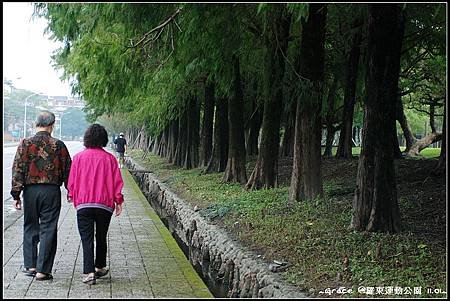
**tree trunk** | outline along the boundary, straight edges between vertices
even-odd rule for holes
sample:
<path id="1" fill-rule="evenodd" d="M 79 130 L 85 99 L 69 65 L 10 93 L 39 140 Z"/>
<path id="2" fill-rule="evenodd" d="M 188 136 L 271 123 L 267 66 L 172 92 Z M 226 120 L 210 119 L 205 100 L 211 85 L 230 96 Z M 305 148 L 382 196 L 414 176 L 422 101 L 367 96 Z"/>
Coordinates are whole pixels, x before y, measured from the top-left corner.
<path id="1" fill-rule="evenodd" d="M 161 157 L 165 157 L 167 152 L 168 136 L 168 127 L 166 127 L 163 131 L 162 133 L 157 152 L 157 155 Z"/>
<path id="2" fill-rule="evenodd" d="M 206 85 L 205 90 L 205 96 L 203 121 L 202 126 L 200 154 L 200 167 L 206 167 L 211 158 L 212 150 L 213 121 L 214 113 L 214 98 L 215 88 L 213 83 L 211 83 Z"/>
<path id="3" fill-rule="evenodd" d="M 168 155 L 168 160 L 170 163 L 174 163 L 175 157 L 176 147 L 178 140 L 178 138 L 179 122 L 177 117 L 176 119 L 172 120 L 170 124 L 169 146 Z"/>
<path id="4" fill-rule="evenodd" d="M 430 127 L 432 132 L 436 132 L 435 121 L 435 105 L 430 104 Z"/>
<path id="5" fill-rule="evenodd" d="M 152 150 L 155 143 L 155 139 L 156 141 L 155 137 L 151 137 L 150 140 L 147 150 L 147 153 L 151 152 L 151 150 Z"/>
<path id="6" fill-rule="evenodd" d="M 261 110 L 257 104 L 255 99 L 253 99 L 252 104 L 252 114 L 250 118 L 250 124 L 248 137 L 247 142 L 247 150 L 248 156 L 254 156 L 258 154 L 258 141 L 260 129 L 261 128 L 262 118 Z"/>
<path id="7" fill-rule="evenodd" d="M 439 159 L 439 162 L 436 169 L 436 173 L 441 174 L 445 174 L 446 166 L 446 116 L 445 105 L 443 110 L 444 112 L 443 124 L 442 129 L 443 129 L 442 138 L 441 151 Z"/>
<path id="8" fill-rule="evenodd" d="M 246 168 L 245 138 L 244 135 L 243 112 L 243 97 L 242 86 L 240 75 L 239 58 L 235 55 L 233 58 L 233 69 L 234 76 L 232 90 L 233 88 L 233 94 L 228 103 L 229 138 L 230 143 L 229 146 L 227 166 L 223 176 L 223 181 L 228 182 L 238 182 L 244 185 L 247 181 Z"/>
<path id="9" fill-rule="evenodd" d="M 162 136 L 162 133 L 161 133 L 156 136 L 155 144 L 153 145 L 152 152 L 153 154 L 158 155 L 158 150 Z"/>
<path id="10" fill-rule="evenodd" d="M 399 80 L 400 68 L 401 50 L 400 53 L 397 53 L 398 59 L 394 58 L 395 62 L 392 62 L 393 73 L 396 77 L 391 79 L 394 84 L 389 92 L 391 96 L 395 100 L 395 110 L 400 109 L 398 105 L 398 97 L 399 86 L 398 84 Z M 395 120 L 392 129 L 392 133 L 394 157 L 396 159 L 402 159 L 402 153 L 399 146 L 397 131 L 396 123 Z M 403 43 L 404 29 L 404 22 L 403 18 L 400 22 L 399 26 L 398 39 L 399 39 L 397 47 L 401 49 Z M 399 114 L 395 111 L 395 118 Z M 397 71 L 398 68 L 398 73 Z"/>
<path id="11" fill-rule="evenodd" d="M 164 129 L 165 137 L 165 142 L 164 147 L 162 152 L 162 156 L 166 158 L 169 156 L 169 152 L 170 138 L 170 125 L 169 123 L 166 127 L 165 131 Z"/>
<path id="12" fill-rule="evenodd" d="M 323 156 L 326 157 L 332 157 L 332 150 L 334 138 L 337 128 L 333 124 L 334 119 L 335 101 L 335 96 L 337 84 L 337 76 L 334 76 L 332 83 L 329 89 L 327 100 L 326 126 L 326 144 Z"/>
<path id="13" fill-rule="evenodd" d="M 187 126 L 187 147 L 183 167 L 186 169 L 190 169 L 198 167 L 199 163 L 199 120 L 199 108 L 197 98 L 196 96 L 192 96 L 188 105 Z"/>
<path id="14" fill-rule="evenodd" d="M 324 158 L 328 158 L 332 157 L 332 152 L 334 137 L 336 132 L 338 128 L 333 126 L 332 124 L 327 124 L 326 135 L 326 142 L 325 149 L 323 155 Z"/>
<path id="15" fill-rule="evenodd" d="M 282 85 L 285 68 L 285 59 L 283 55 L 287 53 L 288 39 L 291 20 L 290 14 L 287 13 L 285 5 L 276 4 L 269 7 L 265 41 L 266 45 L 265 58 L 266 67 L 264 77 L 264 106 L 260 147 L 256 164 L 252 173 L 246 185 L 246 189 L 254 189 L 269 188 L 277 186 L 278 160 L 278 156 L 280 144 L 280 120 L 283 104 L 283 92 Z"/>
<path id="16" fill-rule="evenodd" d="M 138 140 L 140 137 L 145 127 L 145 125 L 143 125 L 141 129 L 142 130 L 135 129 L 134 133 L 136 137 L 134 140 L 134 141 L 131 146 L 132 149 L 137 148 L 138 148 Z M 134 134 L 133 137 L 134 139 Z M 131 142 L 131 139 L 130 140 Z"/>
<path id="17" fill-rule="evenodd" d="M 223 172 L 226 168 L 228 155 L 229 136 L 228 115 L 228 99 L 217 99 L 215 115 L 214 134 L 214 139 L 213 146 L 212 155 L 208 164 L 203 173 Z"/>
<path id="18" fill-rule="evenodd" d="M 400 159 L 403 157 L 401 152 L 397 134 L 397 130 L 395 124 L 393 129 L 391 133 L 392 145 L 393 149 L 394 159 Z"/>
<path id="19" fill-rule="evenodd" d="M 147 151 L 147 145 L 148 135 L 146 130 L 145 129 L 142 136 L 141 145 L 141 149 L 145 151 L 146 149 Z"/>
<path id="20" fill-rule="evenodd" d="M 353 38 L 353 43 L 349 55 L 347 65 L 346 83 L 344 95 L 344 103 L 341 128 L 338 147 L 336 155 L 337 158 L 345 159 L 352 158 L 352 134 L 353 122 L 354 108 L 356 100 L 355 98 L 356 94 L 356 85 L 360 55 L 360 46 L 362 38 L 361 31 L 358 31 Z"/>
<path id="21" fill-rule="evenodd" d="M 148 135 L 147 130 L 144 130 L 144 132 L 142 142 L 142 148 L 143 150 L 147 150 L 148 142 Z"/>
<path id="22" fill-rule="evenodd" d="M 179 137 L 174 157 L 174 165 L 179 166 L 183 166 L 185 156 L 187 147 L 187 116 L 188 108 L 185 108 L 182 114 L 179 119 L 179 130 L 178 128 Z"/>
<path id="23" fill-rule="evenodd" d="M 430 105 L 430 127 L 432 131 L 432 132 L 428 134 L 424 137 L 422 139 L 416 140 L 415 139 L 414 143 L 406 154 L 410 157 L 419 156 L 421 151 L 426 148 L 431 144 L 439 141 L 444 138 L 443 137 L 443 133 L 438 133 L 436 132 L 435 121 L 435 107 L 434 105 Z"/>
<path id="24" fill-rule="evenodd" d="M 280 155 L 283 157 L 292 157 L 294 152 L 294 124 L 286 124 L 282 142 L 281 146 Z"/>
<path id="25" fill-rule="evenodd" d="M 290 203 L 296 200 L 311 200 L 322 195 L 323 191 L 321 168 L 321 111 L 322 95 L 324 72 L 324 51 L 325 29 L 327 10 L 326 4 L 313 3 L 309 5 L 309 14 L 308 21 L 302 20 L 302 36 L 299 60 L 299 73 L 309 80 L 304 80 L 302 85 L 309 90 L 302 93 L 302 98 L 297 101 L 297 109 L 295 129 L 295 141 L 293 167 L 289 196 Z"/>
<path id="26" fill-rule="evenodd" d="M 150 151 L 150 146 L 152 141 L 152 137 L 148 134 L 146 134 L 145 149 L 144 153 L 142 157 L 142 159 L 146 159 Z"/>
<path id="27" fill-rule="evenodd" d="M 395 110 L 401 109 L 397 106 L 399 97 L 398 93 L 399 89 L 398 85 L 400 74 L 400 67 L 401 51 L 403 43 L 403 37 L 405 30 L 405 21 L 403 16 L 401 16 L 398 26 L 398 32 L 396 37 L 397 41 L 396 40 L 397 45 L 395 46 L 398 51 L 393 54 L 397 56 L 395 58 L 394 56 L 391 62 L 391 73 L 392 77 L 390 80 L 395 84 L 393 84 L 390 92 L 390 96 L 395 104 Z M 392 125 L 392 135 L 394 151 L 394 159 L 402 159 L 402 153 L 398 142 L 397 129 L 397 124 L 394 119 L 394 123 Z M 396 110 L 395 114 L 396 118 L 398 114 Z"/>
<path id="28" fill-rule="evenodd" d="M 281 148 L 281 156 L 288 157 L 292 157 L 294 152 L 294 129 L 295 125 L 296 107 L 297 102 L 293 101 L 289 104 L 290 108 L 286 118 L 285 131 L 283 137 Z"/>
<path id="29" fill-rule="evenodd" d="M 415 156 L 419 156 L 421 151 L 426 148 L 431 144 L 439 141 L 443 139 L 443 133 L 433 132 L 431 132 L 424 137 L 420 139 L 416 140 L 416 141 L 411 148 L 407 154 L 407 156 L 413 157 Z"/>
<path id="30" fill-rule="evenodd" d="M 397 99 L 396 116 L 396 118 L 400 124 L 405 137 L 406 145 L 405 153 L 408 153 L 411 148 L 416 141 L 416 139 L 413 134 L 411 130 L 407 121 L 406 115 L 404 114 L 404 110 L 403 103 L 400 95 Z"/>
<path id="31" fill-rule="evenodd" d="M 353 213 L 351 228 L 360 231 L 378 231 L 394 233 L 400 231 L 400 214 L 397 199 L 396 180 L 392 142 L 390 136 L 395 125 L 396 107 L 396 98 L 393 93 L 397 93 L 401 46 L 401 42 L 403 34 L 403 14 L 398 4 L 369 4 L 368 47 L 369 66 L 367 78 L 367 94 L 365 104 L 362 147 L 358 165 L 357 186 L 353 203 Z"/>

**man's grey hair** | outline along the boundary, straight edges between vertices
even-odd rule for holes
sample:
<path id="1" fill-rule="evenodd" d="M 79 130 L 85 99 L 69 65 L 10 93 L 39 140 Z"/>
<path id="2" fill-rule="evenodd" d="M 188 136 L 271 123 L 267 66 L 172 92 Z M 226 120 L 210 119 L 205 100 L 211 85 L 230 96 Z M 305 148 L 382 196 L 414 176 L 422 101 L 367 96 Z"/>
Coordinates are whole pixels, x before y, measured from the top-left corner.
<path id="1" fill-rule="evenodd" d="M 35 123 L 36 127 L 47 127 L 53 125 L 55 122 L 55 117 L 54 113 L 51 112 L 46 110 L 41 110 L 43 111 L 40 111 L 36 119 Z"/>

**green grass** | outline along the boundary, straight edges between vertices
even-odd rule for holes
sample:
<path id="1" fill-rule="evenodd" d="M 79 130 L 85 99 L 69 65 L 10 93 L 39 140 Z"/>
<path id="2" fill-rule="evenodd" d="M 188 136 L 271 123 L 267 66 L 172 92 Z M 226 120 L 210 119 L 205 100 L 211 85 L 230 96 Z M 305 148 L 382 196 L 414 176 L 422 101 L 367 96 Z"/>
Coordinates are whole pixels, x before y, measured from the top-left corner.
<path id="1" fill-rule="evenodd" d="M 132 157 L 151 170 L 161 179 L 167 183 L 185 200 L 200 207 L 200 214 L 214 222 L 219 222 L 246 246 L 259 254 L 264 254 L 266 260 L 283 260 L 293 264 L 282 276 L 287 280 L 318 296 L 320 290 L 343 286 L 354 289 L 353 294 L 342 296 L 353 297 L 363 297 L 367 295 L 357 294 L 357 286 L 379 286 L 422 287 L 422 295 L 402 295 L 398 297 L 443 297 L 443 295 L 430 295 L 425 292 L 427 287 L 446 289 L 446 251 L 443 247 L 430 244 L 407 233 L 401 233 L 396 235 L 353 232 L 348 229 L 351 219 L 351 200 L 343 199 L 342 195 L 350 192 L 348 187 L 342 187 L 334 181 L 324 182 L 325 198 L 309 202 L 288 203 L 288 187 L 254 191 L 246 191 L 241 185 L 221 182 L 222 173 L 202 175 L 200 169 L 187 170 L 176 168 L 167 163 L 165 159 L 150 154 L 146 160 L 141 160 L 142 151 L 130 151 Z M 348 269 L 344 270 L 343 257 L 350 259 Z M 405 200 L 400 199 L 401 210 L 408 204 Z M 336 294 L 332 297 L 343 297 Z"/>
<path id="2" fill-rule="evenodd" d="M 440 155 L 441 149 L 439 148 L 426 148 L 420 152 L 420 156 L 421 155 L 425 158 L 432 158 L 439 157 Z M 352 153 L 353 155 L 357 156 L 359 155 L 361 151 L 361 147 L 353 147 L 352 149 Z M 335 156 L 337 151 L 337 147 L 333 147 L 332 149 L 332 153 L 334 157 Z M 402 146 L 400 147 L 401 151 L 405 150 L 405 147 Z M 322 148 L 322 153 L 324 149 L 325 148 Z"/>
<path id="3" fill-rule="evenodd" d="M 441 149 L 439 148 L 426 148 L 419 153 L 426 158 L 432 158 L 439 157 L 441 152 Z"/>

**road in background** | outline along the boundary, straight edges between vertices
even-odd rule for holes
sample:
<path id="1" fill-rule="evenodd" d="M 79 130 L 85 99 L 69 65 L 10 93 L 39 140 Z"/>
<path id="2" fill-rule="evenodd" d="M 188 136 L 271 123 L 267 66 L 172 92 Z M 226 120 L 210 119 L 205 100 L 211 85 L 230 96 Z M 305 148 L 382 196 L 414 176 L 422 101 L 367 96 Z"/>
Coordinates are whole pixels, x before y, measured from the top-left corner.
<path id="1" fill-rule="evenodd" d="M 11 222 L 20 217 L 24 210 L 16 211 L 12 206 L 12 202 L 10 193 L 11 187 L 11 175 L 13 161 L 15 154 L 17 150 L 17 146 L 7 146 L 7 145 L 3 147 L 3 216 L 5 221 L 4 226 L 7 227 L 9 223 L 6 221 L 11 220 Z M 84 149 L 83 143 L 79 141 L 64 141 L 68 149 L 71 159 L 77 153 Z"/>

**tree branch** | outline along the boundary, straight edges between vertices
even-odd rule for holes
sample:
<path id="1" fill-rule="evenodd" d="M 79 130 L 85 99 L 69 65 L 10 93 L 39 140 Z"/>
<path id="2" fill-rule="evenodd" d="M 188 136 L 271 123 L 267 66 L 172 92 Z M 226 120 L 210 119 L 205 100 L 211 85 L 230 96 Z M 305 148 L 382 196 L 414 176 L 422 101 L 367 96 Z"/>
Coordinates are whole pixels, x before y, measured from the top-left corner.
<path id="1" fill-rule="evenodd" d="M 180 32 L 182 32 L 182 30 L 181 29 L 175 19 L 174 22 Z"/>
<path id="2" fill-rule="evenodd" d="M 424 110 L 419 108 L 415 106 L 408 106 L 408 109 L 413 109 L 419 112 L 426 113 L 424 114 L 430 115 L 430 112 L 428 110 Z"/>
<path id="3" fill-rule="evenodd" d="M 175 17 L 180 13 L 181 9 L 182 8 L 178 8 L 173 15 L 166 19 L 164 22 L 152 29 L 143 36 L 134 46 L 131 40 L 131 46 L 126 47 L 126 50 L 137 47 L 143 43 L 144 45 L 149 42 L 157 40 L 161 34 L 164 29 L 164 27 L 172 21 L 175 21 L 176 24 Z M 146 42 L 144 43 L 148 36 L 155 33 L 156 31 L 156 35 L 152 38 Z"/>
<path id="4" fill-rule="evenodd" d="M 401 76 L 406 77 L 408 76 L 411 71 L 418 63 L 424 59 L 425 59 L 425 56 L 430 53 L 428 50 L 425 50 L 423 53 L 419 54 L 407 68 L 401 72 Z"/>

